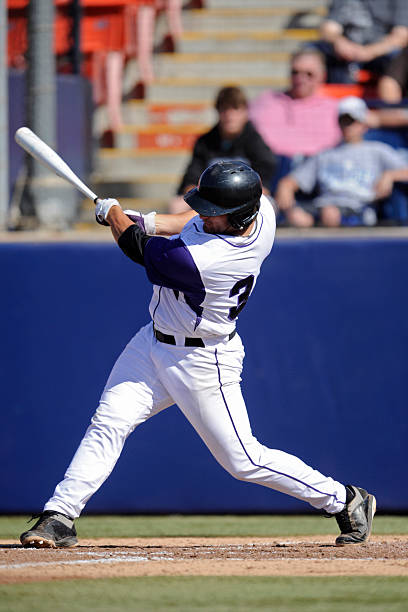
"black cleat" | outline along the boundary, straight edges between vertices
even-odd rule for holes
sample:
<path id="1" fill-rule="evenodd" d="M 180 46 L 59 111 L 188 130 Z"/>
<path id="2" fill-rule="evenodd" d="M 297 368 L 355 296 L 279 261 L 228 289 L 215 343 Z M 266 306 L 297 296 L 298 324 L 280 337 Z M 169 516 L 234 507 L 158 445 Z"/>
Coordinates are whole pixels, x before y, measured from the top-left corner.
<path id="1" fill-rule="evenodd" d="M 73 519 L 61 513 L 54 511 L 46 511 L 38 515 L 34 515 L 31 520 L 38 517 L 39 519 L 32 529 L 21 534 L 20 540 L 23 547 L 47 548 L 68 547 L 72 547 L 78 545 L 77 535 Z"/>
<path id="2" fill-rule="evenodd" d="M 364 489 L 347 484 L 347 489 L 355 495 L 346 505 L 342 511 L 334 515 L 339 526 L 341 533 L 336 539 L 336 546 L 342 546 L 352 544 L 359 544 L 365 542 L 369 537 L 371 532 L 372 522 L 376 509 L 376 499 Z"/>

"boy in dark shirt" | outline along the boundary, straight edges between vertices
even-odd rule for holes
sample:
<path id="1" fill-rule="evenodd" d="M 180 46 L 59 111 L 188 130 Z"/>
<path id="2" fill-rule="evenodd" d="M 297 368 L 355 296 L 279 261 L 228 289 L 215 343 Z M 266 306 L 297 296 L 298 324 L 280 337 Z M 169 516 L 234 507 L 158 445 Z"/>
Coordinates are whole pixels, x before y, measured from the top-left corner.
<path id="1" fill-rule="evenodd" d="M 240 160 L 251 166 L 261 177 L 264 193 L 269 195 L 269 187 L 276 168 L 276 160 L 275 156 L 248 119 L 248 102 L 240 87 L 224 87 L 218 93 L 215 104 L 219 119 L 217 124 L 211 129 L 198 138 L 194 147 L 191 159 L 177 191 L 177 196 L 170 202 L 170 213 L 178 213 L 188 209 L 188 205 L 184 202 L 183 195 L 196 186 L 199 178 L 204 169 L 216 161 L 233 161 Z"/>

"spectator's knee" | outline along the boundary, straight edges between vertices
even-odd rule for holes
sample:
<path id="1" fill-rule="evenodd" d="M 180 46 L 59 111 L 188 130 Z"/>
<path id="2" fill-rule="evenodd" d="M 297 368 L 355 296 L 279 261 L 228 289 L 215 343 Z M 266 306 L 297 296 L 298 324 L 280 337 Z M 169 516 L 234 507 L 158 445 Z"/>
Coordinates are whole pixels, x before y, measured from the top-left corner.
<path id="1" fill-rule="evenodd" d="M 301 208 L 296 206 L 287 212 L 287 217 L 289 224 L 295 227 L 304 228 L 308 228 L 314 226 L 314 219 L 312 215 Z"/>
<path id="2" fill-rule="evenodd" d="M 337 227 L 341 225 L 341 213 L 339 209 L 335 206 L 327 206 L 321 209 L 320 219 L 323 226 L 330 227 Z"/>

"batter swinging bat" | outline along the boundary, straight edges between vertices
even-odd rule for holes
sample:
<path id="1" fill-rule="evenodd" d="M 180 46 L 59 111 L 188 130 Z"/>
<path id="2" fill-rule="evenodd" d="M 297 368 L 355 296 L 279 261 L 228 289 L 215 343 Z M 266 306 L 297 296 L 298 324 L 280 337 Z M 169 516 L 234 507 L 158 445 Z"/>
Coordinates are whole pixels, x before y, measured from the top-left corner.
<path id="1" fill-rule="evenodd" d="M 59 155 L 27 127 L 22 127 L 16 130 L 15 137 L 16 142 L 32 156 L 56 174 L 70 183 L 86 196 L 96 202 L 97 196 L 93 191 L 86 186 Z"/>

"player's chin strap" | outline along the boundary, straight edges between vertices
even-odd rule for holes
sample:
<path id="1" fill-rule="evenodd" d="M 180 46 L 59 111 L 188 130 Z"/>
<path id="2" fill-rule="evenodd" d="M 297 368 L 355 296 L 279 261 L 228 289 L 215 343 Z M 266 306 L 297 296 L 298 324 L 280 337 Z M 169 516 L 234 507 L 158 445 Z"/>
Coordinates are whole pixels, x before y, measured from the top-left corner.
<path id="1" fill-rule="evenodd" d="M 257 216 L 260 206 L 259 200 L 255 205 L 256 206 L 251 206 L 250 211 L 246 210 L 242 212 L 232 213 L 228 215 L 228 221 L 231 226 L 235 229 L 239 230 L 243 230 L 247 228 Z"/>

